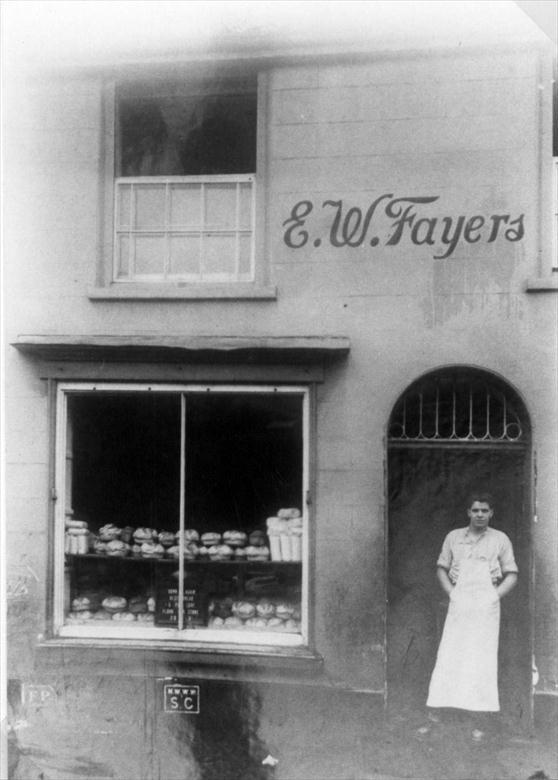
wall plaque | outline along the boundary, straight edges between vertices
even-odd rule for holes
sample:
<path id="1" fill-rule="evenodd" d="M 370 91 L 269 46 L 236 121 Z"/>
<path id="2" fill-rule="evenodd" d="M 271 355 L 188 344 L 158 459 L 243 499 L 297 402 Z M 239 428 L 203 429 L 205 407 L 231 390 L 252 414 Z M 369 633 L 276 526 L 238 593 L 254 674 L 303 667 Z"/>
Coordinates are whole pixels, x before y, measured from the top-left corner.
<path id="1" fill-rule="evenodd" d="M 178 713 L 199 714 L 200 710 L 200 687 L 197 685 L 193 685 L 178 683 L 169 683 L 163 685 L 163 708 L 164 712 L 173 713 Z"/>

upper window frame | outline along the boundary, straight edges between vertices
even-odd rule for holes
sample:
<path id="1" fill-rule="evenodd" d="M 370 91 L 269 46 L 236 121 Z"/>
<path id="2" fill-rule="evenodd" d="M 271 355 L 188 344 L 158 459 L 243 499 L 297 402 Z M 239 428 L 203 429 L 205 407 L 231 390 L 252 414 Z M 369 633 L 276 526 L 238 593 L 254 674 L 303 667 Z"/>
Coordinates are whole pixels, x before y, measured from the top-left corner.
<path id="1" fill-rule="evenodd" d="M 88 291 L 88 297 L 93 300 L 186 300 L 190 299 L 275 300 L 277 296 L 276 287 L 270 283 L 270 275 L 265 228 L 267 207 L 268 109 L 269 78 L 266 71 L 257 70 L 257 85 L 256 169 L 253 184 L 254 189 L 253 222 L 253 277 L 250 281 L 225 279 L 196 281 L 183 279 L 154 281 L 137 279 L 124 282 L 114 280 L 114 254 L 116 182 L 119 178 L 116 166 L 117 144 L 117 79 L 107 80 L 103 87 L 101 129 L 99 213 L 99 229 L 100 237 L 96 271 L 94 282 Z M 176 70 L 172 71 L 168 80 L 177 80 Z M 193 180 L 200 177 L 188 177 Z"/>

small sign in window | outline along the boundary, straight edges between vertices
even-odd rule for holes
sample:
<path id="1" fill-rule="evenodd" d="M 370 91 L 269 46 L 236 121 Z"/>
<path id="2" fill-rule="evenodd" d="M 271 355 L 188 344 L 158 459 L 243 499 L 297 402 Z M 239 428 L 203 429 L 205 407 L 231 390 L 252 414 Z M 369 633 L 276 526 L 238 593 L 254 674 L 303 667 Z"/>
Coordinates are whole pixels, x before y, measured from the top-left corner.
<path id="1" fill-rule="evenodd" d="M 199 714 L 200 710 L 200 689 L 198 685 L 191 685 L 175 683 L 163 685 L 164 712 L 175 713 L 180 713 Z"/>

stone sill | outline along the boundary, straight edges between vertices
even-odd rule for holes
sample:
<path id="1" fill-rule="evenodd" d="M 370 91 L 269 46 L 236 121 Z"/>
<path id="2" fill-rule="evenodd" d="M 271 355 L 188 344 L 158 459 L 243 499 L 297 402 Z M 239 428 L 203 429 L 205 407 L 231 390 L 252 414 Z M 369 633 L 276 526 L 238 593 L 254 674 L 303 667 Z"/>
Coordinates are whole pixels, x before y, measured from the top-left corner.
<path id="1" fill-rule="evenodd" d="M 150 301 L 167 300 L 185 301 L 190 300 L 277 300 L 277 290 L 275 286 L 260 285 L 247 283 L 231 284 L 202 284 L 198 285 L 186 284 L 161 285 L 151 284 L 122 284 L 91 288 L 86 292 L 90 300 L 109 301 L 142 300 Z"/>
<path id="2" fill-rule="evenodd" d="M 315 683 L 322 675 L 323 657 L 307 648 L 275 648 L 251 646 L 199 646 L 186 648 L 182 645 L 173 647 L 163 643 L 99 641 L 54 638 L 42 640 L 37 646 L 35 669 L 45 673 L 62 669 L 67 674 L 102 676 L 149 677 L 184 676 L 221 680 L 274 682 L 279 681 L 300 683 L 304 678 Z"/>

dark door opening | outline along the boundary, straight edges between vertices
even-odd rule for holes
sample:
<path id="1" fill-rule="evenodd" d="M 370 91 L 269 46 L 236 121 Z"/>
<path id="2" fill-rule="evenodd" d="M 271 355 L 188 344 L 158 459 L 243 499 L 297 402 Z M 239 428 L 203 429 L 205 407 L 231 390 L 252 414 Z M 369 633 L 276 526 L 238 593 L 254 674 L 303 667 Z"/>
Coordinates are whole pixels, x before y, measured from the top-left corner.
<path id="1" fill-rule="evenodd" d="M 419 429 L 412 430 L 409 425 L 410 411 L 407 405 L 406 438 L 392 437 L 388 454 L 388 480 L 389 502 L 387 659 L 388 700 L 390 705 L 417 708 L 424 707 L 447 606 L 447 602 L 436 578 L 436 562 L 444 537 L 451 529 L 467 526 L 466 503 L 468 493 L 474 489 L 490 490 L 495 500 L 495 511 L 491 526 L 505 532 L 511 539 L 520 573 L 518 587 L 502 601 L 499 661 L 499 684 L 502 719 L 509 728 L 530 729 L 532 720 L 531 676 L 532 633 L 529 603 L 531 567 L 529 451 L 525 441 L 526 427 L 515 421 L 514 441 L 470 439 L 466 441 L 418 440 Z M 421 401 L 422 425 L 429 414 L 426 404 Z M 431 408 L 438 408 L 441 395 Z"/>

